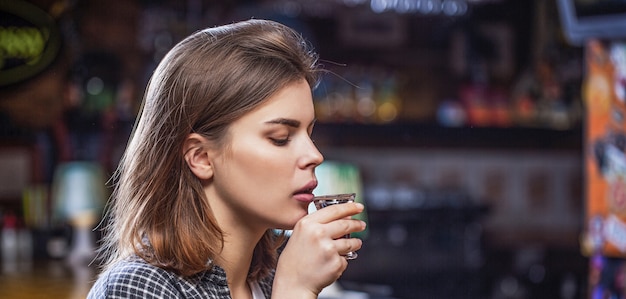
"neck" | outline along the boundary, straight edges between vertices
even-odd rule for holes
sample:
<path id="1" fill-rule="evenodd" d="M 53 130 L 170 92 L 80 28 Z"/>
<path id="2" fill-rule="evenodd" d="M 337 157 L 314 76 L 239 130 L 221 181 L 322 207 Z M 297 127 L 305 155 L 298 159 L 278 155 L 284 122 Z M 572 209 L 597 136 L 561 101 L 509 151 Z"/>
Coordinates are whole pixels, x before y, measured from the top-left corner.
<path id="1" fill-rule="evenodd" d="M 219 264 L 225 271 L 232 298 L 251 298 L 251 290 L 247 280 L 250 269 L 254 249 L 261 236 L 253 236 L 236 231 L 231 233 L 225 232 L 225 242 L 223 250 L 220 256 Z"/>
<path id="2" fill-rule="evenodd" d="M 224 248 L 215 260 L 216 264 L 223 268 L 226 273 L 227 280 L 231 293 L 231 298 L 248 298 L 252 295 L 247 280 L 252 260 L 254 249 L 266 230 L 262 225 L 241 219 L 249 219 L 249 217 L 245 217 L 223 202 L 213 189 L 209 188 L 207 197 L 209 200 L 218 224 L 223 231 L 224 241 Z"/>

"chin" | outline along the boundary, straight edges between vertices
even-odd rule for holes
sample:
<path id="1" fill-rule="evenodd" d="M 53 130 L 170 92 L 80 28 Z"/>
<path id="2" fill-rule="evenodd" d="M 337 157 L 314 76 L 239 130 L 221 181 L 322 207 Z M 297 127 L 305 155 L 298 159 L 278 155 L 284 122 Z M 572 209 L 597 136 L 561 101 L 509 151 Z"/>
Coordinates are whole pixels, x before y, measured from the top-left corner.
<path id="1" fill-rule="evenodd" d="M 288 230 L 292 230 L 295 226 L 298 221 L 302 218 L 307 215 L 307 212 L 305 210 L 302 214 L 297 217 L 292 219 L 285 222 L 283 222 L 278 225 L 278 229 Z"/>

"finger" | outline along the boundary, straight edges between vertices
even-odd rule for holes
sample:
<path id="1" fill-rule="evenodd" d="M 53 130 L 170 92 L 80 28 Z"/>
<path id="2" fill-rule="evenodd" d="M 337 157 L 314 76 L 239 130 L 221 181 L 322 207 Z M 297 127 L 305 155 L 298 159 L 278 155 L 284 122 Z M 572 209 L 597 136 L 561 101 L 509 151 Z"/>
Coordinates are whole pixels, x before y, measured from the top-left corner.
<path id="1" fill-rule="evenodd" d="M 350 252 L 358 251 L 362 246 L 362 240 L 361 240 L 357 238 L 350 238 L 348 239 L 339 239 L 335 240 L 336 244 L 336 246 L 339 255 L 344 256 Z"/>
<path id="2" fill-rule="evenodd" d="M 363 231 L 366 227 L 366 223 L 360 220 L 352 219 L 343 219 L 337 220 L 326 224 L 326 228 L 331 237 L 331 238 L 335 239 L 342 238 L 348 234 Z"/>
<path id="3" fill-rule="evenodd" d="M 318 210 L 310 215 L 312 219 L 314 219 L 320 223 L 328 223 L 335 220 L 349 217 L 358 214 L 362 212 L 364 208 L 363 204 L 359 203 L 346 203 L 344 204 L 340 204 L 329 206 L 325 208 Z"/>

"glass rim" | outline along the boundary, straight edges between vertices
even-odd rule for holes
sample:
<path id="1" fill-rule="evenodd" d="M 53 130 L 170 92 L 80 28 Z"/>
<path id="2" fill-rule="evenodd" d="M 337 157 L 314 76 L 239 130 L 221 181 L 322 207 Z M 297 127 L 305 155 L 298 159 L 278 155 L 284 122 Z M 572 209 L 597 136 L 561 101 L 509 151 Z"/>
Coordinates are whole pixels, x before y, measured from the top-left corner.
<path id="1" fill-rule="evenodd" d="M 324 200 L 328 200 L 344 198 L 348 197 L 353 198 L 357 197 L 356 196 L 356 193 L 339 193 L 337 194 L 332 194 L 324 195 L 314 196 L 314 201 Z"/>

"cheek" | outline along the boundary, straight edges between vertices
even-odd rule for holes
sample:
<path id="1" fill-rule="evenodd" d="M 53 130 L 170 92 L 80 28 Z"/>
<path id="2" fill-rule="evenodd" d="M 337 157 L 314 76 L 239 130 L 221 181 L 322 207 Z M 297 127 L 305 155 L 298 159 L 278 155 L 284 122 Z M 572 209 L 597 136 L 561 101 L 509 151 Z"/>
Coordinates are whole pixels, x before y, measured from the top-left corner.
<path id="1" fill-rule="evenodd" d="M 246 179 L 247 183 L 257 188 L 265 188 L 278 184 L 286 184 L 283 180 L 288 173 L 286 162 L 288 158 L 281 154 L 279 149 L 270 145 L 260 144 L 257 142 L 248 141 L 243 143 L 233 151 L 231 158 L 239 172 L 239 176 Z"/>

